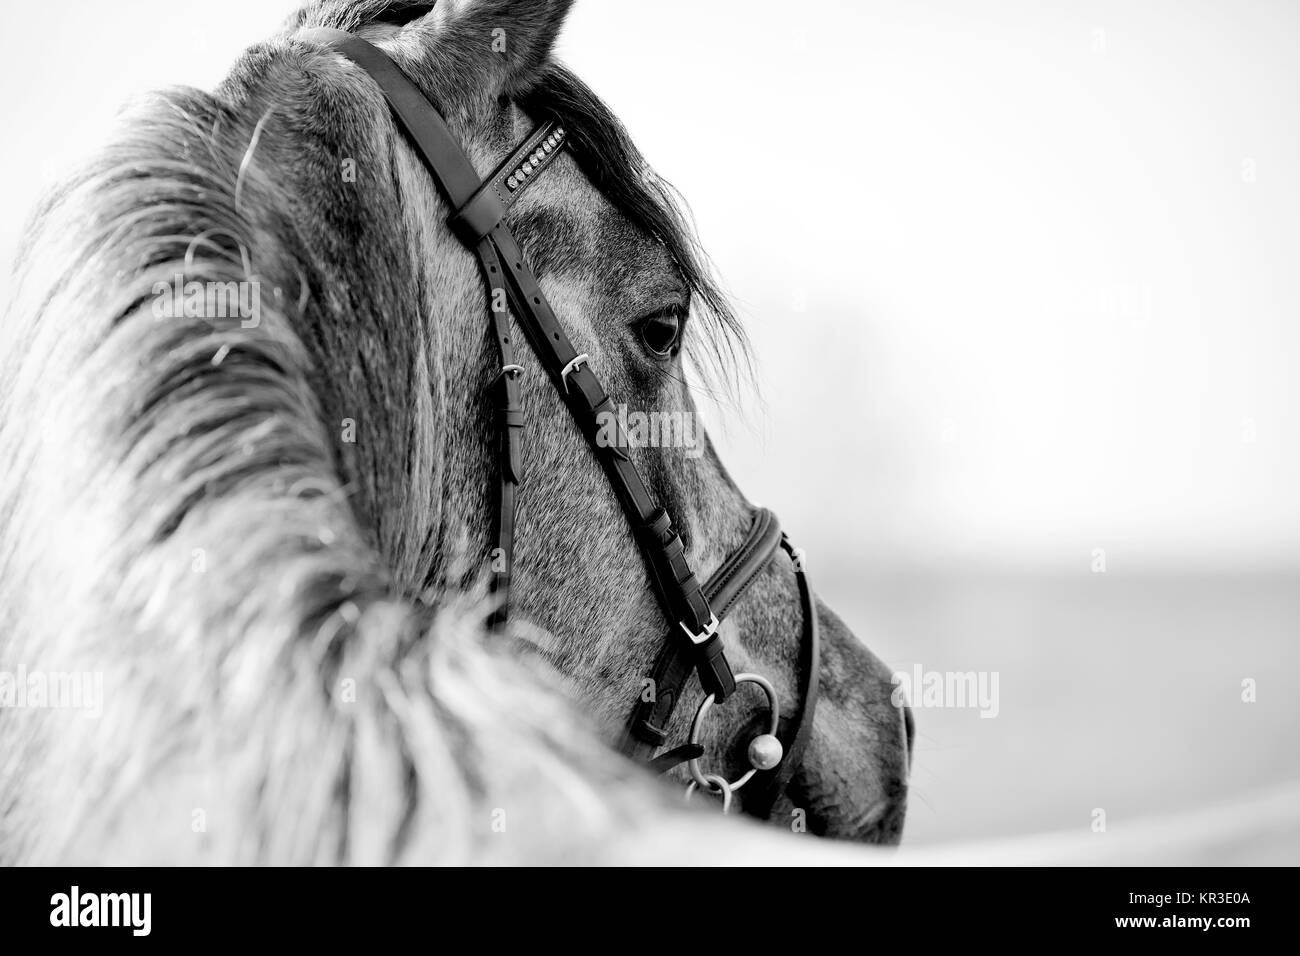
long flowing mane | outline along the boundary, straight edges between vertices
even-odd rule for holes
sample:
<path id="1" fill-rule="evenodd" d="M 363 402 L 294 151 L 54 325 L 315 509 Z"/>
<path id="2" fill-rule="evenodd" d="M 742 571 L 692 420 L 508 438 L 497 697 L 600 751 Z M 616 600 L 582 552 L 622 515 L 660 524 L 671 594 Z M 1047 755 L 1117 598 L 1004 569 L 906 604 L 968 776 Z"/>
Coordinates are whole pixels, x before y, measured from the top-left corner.
<path id="1" fill-rule="evenodd" d="M 490 849 L 525 859 L 529 839 L 492 842 L 497 811 L 550 850 L 567 828 L 578 847 L 595 847 L 606 830 L 625 836 L 660 798 L 601 745 L 555 687 L 556 677 L 482 642 L 479 607 L 449 599 L 434 608 L 412 599 L 384 556 L 381 536 L 356 503 L 356 484 L 385 481 L 345 458 L 332 427 L 346 402 L 325 358 L 330 353 L 367 358 L 368 342 L 330 340 L 340 327 L 319 320 L 319 286 L 289 211 L 258 164 L 286 91 L 244 86 L 239 72 L 216 94 L 174 89 L 136 104 L 113 141 L 40 207 L 24 249 L 1 337 L 0 442 L 11 462 L 0 479 L 0 647 L 7 660 L 29 660 L 50 671 L 103 672 L 108 718 L 89 721 L 57 711 L 5 712 L 0 723 L 6 766 L 0 785 L 0 859 L 156 859 L 398 861 L 479 859 Z M 571 74 L 555 69 L 530 103 L 563 117 L 594 152 L 609 195 L 671 249 L 722 328 L 737 329 L 672 207 L 608 111 Z M 255 329 L 237 321 L 156 314 L 157 289 L 183 281 L 234 285 L 255 278 L 264 292 Z M 193 841 L 103 843 L 148 806 Z M 67 800 L 51 814 L 52 793 Z"/>

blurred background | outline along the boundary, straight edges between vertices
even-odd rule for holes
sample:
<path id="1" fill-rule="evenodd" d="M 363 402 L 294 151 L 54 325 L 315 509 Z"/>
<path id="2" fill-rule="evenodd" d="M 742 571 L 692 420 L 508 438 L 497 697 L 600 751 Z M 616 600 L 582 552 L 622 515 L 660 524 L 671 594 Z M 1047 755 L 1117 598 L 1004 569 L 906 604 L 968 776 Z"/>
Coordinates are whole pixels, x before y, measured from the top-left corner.
<path id="1" fill-rule="evenodd" d="M 687 196 L 703 240 L 745 319 L 760 368 L 756 387 L 706 409 L 725 461 L 747 493 L 775 510 L 809 555 L 818 593 L 896 670 L 998 673 L 998 716 L 982 719 L 978 708 L 921 708 L 908 837 L 914 843 L 1090 826 L 1097 807 L 1115 832 L 1139 818 L 1221 802 L 1300 773 L 1300 247 L 1300 7 L 1291 2 L 1014 2 L 831 2 L 578 0 L 558 53 L 613 106 L 655 166 Z M 212 87 L 246 45 L 270 34 L 296 4 L 279 0 L 67 2 L 9 9 L 0 54 L 3 129 L 0 258 L 8 263 L 33 200 L 104 134 L 129 95 L 173 83 Z M 1254 681 L 1255 702 L 1243 702 L 1243 681 Z"/>

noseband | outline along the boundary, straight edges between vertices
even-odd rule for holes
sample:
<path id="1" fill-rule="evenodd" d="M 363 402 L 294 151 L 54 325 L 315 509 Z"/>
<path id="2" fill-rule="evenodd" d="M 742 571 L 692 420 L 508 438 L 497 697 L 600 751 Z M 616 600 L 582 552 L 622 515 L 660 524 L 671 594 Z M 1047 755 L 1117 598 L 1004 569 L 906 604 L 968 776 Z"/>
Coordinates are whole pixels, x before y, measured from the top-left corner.
<path id="1" fill-rule="evenodd" d="M 521 328 L 536 358 L 587 439 L 624 512 L 647 568 L 651 584 L 670 627 L 644 692 L 637 702 L 620 744 L 622 751 L 662 772 L 686 761 L 691 778 L 687 796 L 699 788 L 720 796 L 726 811 L 734 792 L 756 779 L 745 802 L 746 811 L 766 818 L 799 764 L 811 730 L 818 693 L 819 643 L 816 604 L 806 575 L 803 553 L 791 545 L 770 510 L 756 509 L 747 539 L 702 586 L 689 566 L 683 545 L 666 510 L 659 506 L 635 467 L 615 409 L 589 365 L 588 356 L 577 352 L 560 326 L 505 219 L 512 205 L 564 147 L 567 131 L 554 121 L 541 124 L 487 179 L 480 178 L 437 110 L 384 53 L 358 36 L 318 27 L 300 35 L 345 56 L 373 78 L 452 209 L 449 226 L 478 259 L 486 288 L 489 318 L 501 365 L 494 387 L 499 434 L 495 569 L 491 584 L 499 601 L 489 623 L 498 630 L 505 622 L 508 609 L 517 488 L 523 479 L 522 454 L 523 413 L 518 382 L 525 368 L 516 361 L 510 318 Z M 721 621 L 781 549 L 790 556 L 797 576 L 803 621 L 800 661 L 800 706 L 794 715 L 782 715 L 775 690 L 767 680 L 756 674 L 733 675 L 719 630 Z M 725 702 L 743 682 L 759 685 L 768 698 L 768 729 L 749 744 L 750 770 L 733 782 L 704 770 L 701 726 L 712 706 Z M 692 723 L 690 741 L 654 758 L 666 742 L 672 714 L 693 671 L 706 694 Z M 609 439 L 601 423 L 615 422 L 616 440 Z"/>

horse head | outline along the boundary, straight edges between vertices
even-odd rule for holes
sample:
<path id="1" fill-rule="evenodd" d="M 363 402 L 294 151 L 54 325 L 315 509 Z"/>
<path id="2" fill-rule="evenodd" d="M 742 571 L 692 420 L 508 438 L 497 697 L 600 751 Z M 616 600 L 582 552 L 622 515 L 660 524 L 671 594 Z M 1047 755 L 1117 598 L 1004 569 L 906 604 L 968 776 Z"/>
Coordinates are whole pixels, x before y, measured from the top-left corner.
<path id="1" fill-rule="evenodd" d="M 491 400 L 501 374 L 481 265 L 447 223 L 453 211 L 370 75 L 312 35 L 321 28 L 345 31 L 375 45 L 439 112 L 479 175 L 489 174 L 542 122 L 562 123 L 566 145 L 513 204 L 506 220 L 563 330 L 622 416 L 627 451 L 700 580 L 709 579 L 750 535 L 757 514 L 699 425 L 696 390 L 748 368 L 740 327 L 666 184 L 657 179 L 610 110 L 551 54 L 568 0 L 318 0 L 295 13 L 283 33 L 250 49 L 215 92 L 174 91 L 145 104 L 93 172 L 69 184 L 39 218 L 24 291 L 7 330 L 4 446 L 14 449 L 15 475 L 0 488 L 9 599 L 1 621 L 16 646 L 52 646 L 72 633 L 135 634 L 140 697 L 112 726 L 194 712 L 194 699 L 216 701 L 243 714 L 261 706 L 249 675 L 296 674 L 297 695 L 370 667 L 388 716 L 323 741 L 339 755 L 431 713 L 413 671 L 373 663 L 434 651 L 424 626 L 457 595 L 491 579 L 501 426 Z M 646 682 L 673 626 L 649 584 L 647 564 L 587 438 L 576 425 L 561 392 L 521 341 L 522 471 L 510 559 L 511 630 L 484 638 L 546 661 L 610 742 L 618 744 L 634 707 L 656 689 Z M 818 704 L 796 766 L 775 799 L 734 796 L 741 808 L 784 827 L 801 820 L 814 833 L 881 843 L 897 842 L 904 819 L 911 715 L 892 701 L 891 673 L 821 600 L 811 599 L 821 639 Z M 719 630 L 734 672 L 760 674 L 797 723 L 806 704 L 800 658 L 807 630 L 795 550 L 775 550 Z M 743 682 L 701 725 L 702 766 L 727 781 L 750 769 L 749 743 L 767 728 L 768 697 Z M 685 740 L 703 693 L 693 683 L 664 730 L 669 741 Z M 139 674 L 200 668 L 221 690 L 197 692 L 198 677 L 178 685 L 139 680 Z M 239 313 L 214 318 L 202 288 L 217 284 Z M 71 435 L 95 434 L 75 460 L 57 457 Z M 434 702 L 472 724 L 476 705 Z M 288 772 L 264 759 L 260 773 L 280 780 Z M 99 558 L 57 544 L 74 536 Z"/>

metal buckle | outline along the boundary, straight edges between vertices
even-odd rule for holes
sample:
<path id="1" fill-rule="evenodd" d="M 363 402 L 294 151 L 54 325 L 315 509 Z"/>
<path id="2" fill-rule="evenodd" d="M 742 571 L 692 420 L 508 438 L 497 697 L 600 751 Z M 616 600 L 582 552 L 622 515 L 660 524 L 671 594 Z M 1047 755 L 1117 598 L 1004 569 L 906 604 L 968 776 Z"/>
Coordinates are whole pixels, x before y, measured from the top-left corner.
<path id="1" fill-rule="evenodd" d="M 497 378 L 513 376 L 517 379 L 521 377 L 525 370 L 523 366 L 515 364 L 509 364 L 502 367 Z"/>
<path id="2" fill-rule="evenodd" d="M 564 384 L 566 394 L 569 390 L 568 375 L 579 367 L 588 363 L 589 359 L 589 355 L 585 353 L 576 356 L 561 370 L 560 377 Z"/>
<path id="3" fill-rule="evenodd" d="M 706 625 L 704 629 L 698 634 L 693 633 L 684 622 L 679 622 L 679 626 L 687 635 L 693 644 L 698 646 L 704 643 L 716 634 L 720 626 L 719 618 L 712 612 L 710 621 Z"/>

